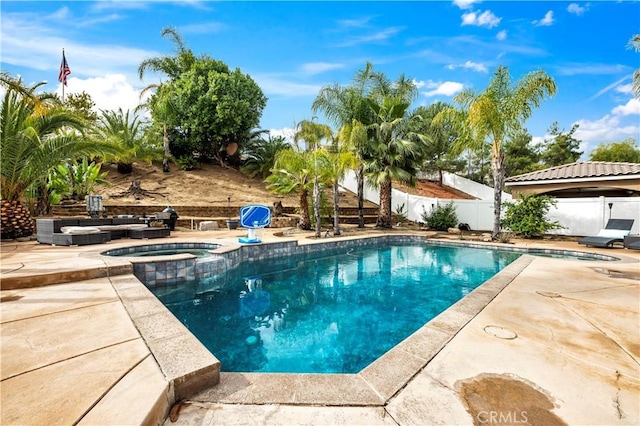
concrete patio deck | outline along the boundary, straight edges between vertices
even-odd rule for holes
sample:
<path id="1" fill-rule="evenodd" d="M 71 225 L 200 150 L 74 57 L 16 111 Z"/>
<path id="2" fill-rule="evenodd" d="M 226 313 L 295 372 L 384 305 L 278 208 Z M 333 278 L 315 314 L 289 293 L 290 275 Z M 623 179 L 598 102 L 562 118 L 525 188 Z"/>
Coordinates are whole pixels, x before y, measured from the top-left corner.
<path id="1" fill-rule="evenodd" d="M 397 425 L 466 424 L 640 424 L 640 250 L 586 248 L 573 242 L 516 242 L 516 245 L 595 252 L 620 257 L 620 261 L 585 261 L 523 256 L 512 270 L 449 309 L 358 375 L 298 375 L 221 373 L 219 385 L 190 396 L 172 411 L 179 424 L 378 424 Z M 180 378 L 205 367 L 190 361 L 210 356 L 186 337 L 180 327 L 166 326 L 170 316 L 144 294 L 126 262 L 102 258 L 96 252 L 140 242 L 123 240 L 99 246 L 55 247 L 29 242 L 0 244 L 2 287 L 0 309 L 1 424 L 175 424 L 166 418 L 172 402 L 182 400 Z M 152 241 L 235 241 L 247 232 L 241 231 L 174 232 L 170 238 Z M 270 230 L 264 230 L 264 242 L 282 240 Z M 188 350 L 176 360 L 172 346 Z"/>

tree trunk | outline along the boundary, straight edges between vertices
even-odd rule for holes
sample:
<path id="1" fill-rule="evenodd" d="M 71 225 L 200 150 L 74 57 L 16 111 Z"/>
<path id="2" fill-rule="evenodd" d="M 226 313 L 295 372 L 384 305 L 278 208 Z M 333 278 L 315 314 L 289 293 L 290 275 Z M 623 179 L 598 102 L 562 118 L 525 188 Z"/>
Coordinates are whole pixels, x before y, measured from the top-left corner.
<path id="1" fill-rule="evenodd" d="M 494 222 L 492 234 L 492 239 L 496 241 L 501 229 L 501 203 L 502 191 L 504 183 L 504 152 L 500 151 L 496 156 L 492 156 L 492 164 L 494 183 Z"/>
<path id="2" fill-rule="evenodd" d="M 439 178 L 439 182 L 438 182 L 440 187 L 444 186 L 443 185 L 443 172 L 442 170 L 438 170 Z"/>
<path id="3" fill-rule="evenodd" d="M 167 173 L 170 171 L 169 166 L 169 155 L 170 157 L 169 141 L 168 132 L 166 123 L 164 123 L 163 126 L 163 147 L 164 151 L 163 164 L 163 172 Z"/>
<path id="4" fill-rule="evenodd" d="M 388 229 L 392 229 L 391 214 L 391 203 L 392 183 L 390 178 L 388 178 L 380 185 L 380 201 L 379 212 L 376 227 L 381 228 Z"/>
<path id="5" fill-rule="evenodd" d="M 334 215 L 334 222 L 333 231 L 334 235 L 340 235 L 341 231 L 340 232 L 339 219 L 339 181 L 335 179 L 333 187 L 333 193 Z"/>
<path id="6" fill-rule="evenodd" d="M 29 211 L 20 201 L 14 201 L 2 200 L 0 208 L 0 238 L 12 240 L 12 239 L 31 236 L 34 230 L 33 221 Z"/>
<path id="7" fill-rule="evenodd" d="M 313 194 L 314 220 L 315 218 L 315 237 L 320 238 L 322 230 L 321 227 L 320 197 L 320 186 L 317 174 L 314 179 Z"/>
<path id="8" fill-rule="evenodd" d="M 310 230 L 311 226 L 309 214 L 308 197 L 308 190 L 305 189 L 300 192 L 300 219 L 298 227 L 302 230 Z"/>
<path id="9" fill-rule="evenodd" d="M 364 174 L 363 167 L 360 165 L 356 173 L 357 181 L 357 187 L 358 209 L 358 228 L 364 228 Z"/>
<path id="10" fill-rule="evenodd" d="M 51 206 L 49 201 L 50 191 L 46 188 L 46 183 L 42 182 L 43 183 L 38 184 L 37 189 L 36 201 L 34 209 L 34 215 L 37 216 L 45 215 L 49 214 Z"/>

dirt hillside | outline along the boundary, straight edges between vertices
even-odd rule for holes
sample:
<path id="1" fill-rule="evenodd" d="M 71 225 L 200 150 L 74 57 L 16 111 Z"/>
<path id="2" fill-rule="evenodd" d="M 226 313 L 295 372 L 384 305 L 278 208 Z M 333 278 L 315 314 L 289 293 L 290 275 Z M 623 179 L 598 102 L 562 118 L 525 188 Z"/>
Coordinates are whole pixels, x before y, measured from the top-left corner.
<path id="1" fill-rule="evenodd" d="M 99 186 L 95 192 L 102 195 L 105 205 L 124 205 L 128 204 L 159 205 L 227 206 L 229 202 L 234 206 L 256 203 L 267 205 L 272 205 L 274 201 L 282 201 L 284 206 L 298 206 L 298 199 L 297 195 L 283 196 L 274 194 L 266 188 L 267 184 L 259 178 L 252 179 L 237 170 L 213 164 L 203 164 L 197 169 L 190 171 L 179 170 L 173 163 L 170 172 L 164 173 L 160 165 L 150 165 L 142 163 L 135 163 L 132 174 L 120 174 L 114 165 L 105 165 L 102 170 L 106 172 L 109 185 Z M 446 187 L 440 187 L 434 183 L 422 181 L 416 188 L 401 188 L 413 194 L 441 198 L 472 198 L 467 195 Z M 140 188 L 148 193 L 136 199 L 132 195 L 122 196 L 136 180 L 140 182 Z M 342 206 L 357 206 L 357 199 L 354 194 L 345 193 L 340 201 Z M 401 190 L 400 185 L 393 186 Z M 373 205 L 367 202 L 368 207 Z"/>

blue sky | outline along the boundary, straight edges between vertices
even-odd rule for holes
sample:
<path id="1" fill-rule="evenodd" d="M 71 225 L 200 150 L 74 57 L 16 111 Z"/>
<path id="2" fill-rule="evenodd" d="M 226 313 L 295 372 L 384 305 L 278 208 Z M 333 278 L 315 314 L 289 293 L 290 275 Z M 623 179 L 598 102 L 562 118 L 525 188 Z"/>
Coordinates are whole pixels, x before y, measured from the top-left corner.
<path id="1" fill-rule="evenodd" d="M 541 68 L 556 80 L 558 94 L 545 102 L 526 125 L 535 140 L 543 139 L 554 120 L 567 132 L 575 123 L 580 124 L 575 136 L 583 141 L 584 158 L 599 143 L 640 137 L 640 102 L 631 94 L 631 75 L 640 65 L 640 54 L 626 47 L 631 36 L 640 32 L 640 1 L 557 2 L 553 1 L 522 2 L 518 1 L 482 2 L 469 0 L 390 2 L 321 2 L 299 1 L 280 2 L 136 1 L 38 1 L 1 1 L 1 70 L 23 77 L 24 82 L 49 81 L 45 89 L 61 91 L 57 79 L 63 47 L 71 70 L 65 93 L 87 91 L 101 109 L 134 108 L 141 88 L 161 78 L 153 74 L 140 81 L 137 76 L 138 65 L 143 59 L 171 52 L 172 45 L 160 36 L 161 28 L 175 26 L 195 54 L 206 53 L 251 76 L 269 98 L 259 127 L 285 133 L 298 121 L 312 118 L 310 105 L 322 86 L 334 83 L 349 84 L 355 72 L 369 62 L 392 79 L 403 73 L 417 82 L 421 92 L 415 106 L 441 101 L 448 102 L 463 88 L 485 89 L 497 65 L 506 65 L 514 78 Z"/>

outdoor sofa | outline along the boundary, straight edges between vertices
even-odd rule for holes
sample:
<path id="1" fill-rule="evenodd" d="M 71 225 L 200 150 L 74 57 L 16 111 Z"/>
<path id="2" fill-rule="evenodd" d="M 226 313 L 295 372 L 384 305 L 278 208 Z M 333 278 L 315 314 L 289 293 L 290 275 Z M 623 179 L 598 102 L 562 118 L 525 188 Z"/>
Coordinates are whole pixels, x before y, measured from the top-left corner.
<path id="1" fill-rule="evenodd" d="M 170 231 L 166 226 L 158 227 L 149 227 L 146 218 L 130 216 L 97 219 L 92 218 L 36 219 L 37 239 L 38 243 L 57 245 L 83 245 L 104 243 L 114 239 L 127 238 L 155 238 L 166 237 L 170 236 Z"/>
<path id="2" fill-rule="evenodd" d="M 615 243 L 623 243 L 625 236 L 628 236 L 632 228 L 634 221 L 633 219 L 609 219 L 604 229 L 600 230 L 598 234 L 594 236 L 587 236 L 579 240 L 578 243 L 587 246 L 605 248 L 612 248 Z"/>

